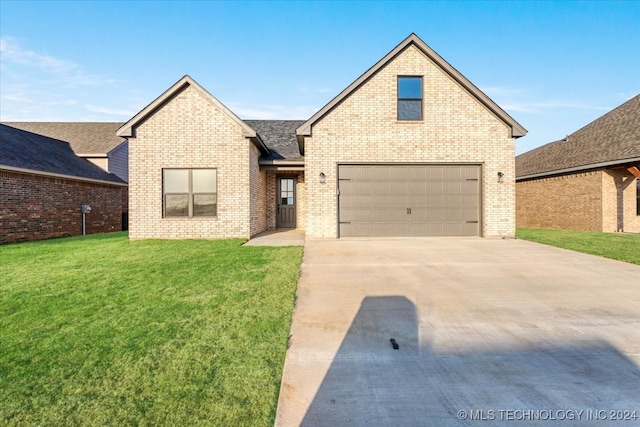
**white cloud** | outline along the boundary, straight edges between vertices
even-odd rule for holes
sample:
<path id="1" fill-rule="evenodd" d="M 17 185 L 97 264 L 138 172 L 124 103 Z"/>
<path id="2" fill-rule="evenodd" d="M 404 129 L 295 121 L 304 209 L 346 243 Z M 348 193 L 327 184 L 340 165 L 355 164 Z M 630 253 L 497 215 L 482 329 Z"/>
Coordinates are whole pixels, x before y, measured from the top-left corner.
<path id="1" fill-rule="evenodd" d="M 107 107 L 103 107 L 91 105 L 85 105 L 86 109 L 92 112 L 100 113 L 117 116 L 131 117 L 137 114 L 133 111 L 123 109 L 115 109 Z"/>
<path id="2" fill-rule="evenodd" d="M 0 66 L 3 70 L 8 69 L 10 64 L 21 66 L 43 72 L 49 80 L 53 79 L 53 82 L 75 85 L 99 85 L 113 83 L 115 79 L 108 79 L 87 73 L 81 66 L 71 61 L 36 52 L 31 50 L 23 49 L 15 39 L 10 37 L 5 37 L 0 39 Z"/>
<path id="3" fill-rule="evenodd" d="M 104 115 L 130 117 L 132 113 L 120 107 L 121 101 L 113 95 L 113 88 L 122 84 L 121 80 L 93 74 L 79 64 L 67 59 L 23 48 L 15 38 L 1 37 L 0 42 L 0 87 L 0 119 L 4 121 L 11 120 L 21 120 L 28 121 L 39 120 L 54 121 L 87 119 L 88 120 L 102 120 Z"/>

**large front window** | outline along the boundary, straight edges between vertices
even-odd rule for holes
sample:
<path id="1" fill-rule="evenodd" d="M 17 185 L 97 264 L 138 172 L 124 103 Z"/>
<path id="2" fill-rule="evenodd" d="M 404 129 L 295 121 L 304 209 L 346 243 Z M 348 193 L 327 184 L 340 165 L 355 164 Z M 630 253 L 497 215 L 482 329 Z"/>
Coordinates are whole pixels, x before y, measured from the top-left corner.
<path id="1" fill-rule="evenodd" d="M 399 121 L 418 121 L 422 120 L 423 111 L 422 110 L 423 88 L 422 87 L 423 81 L 422 77 L 410 76 L 399 76 L 397 80 L 397 92 L 398 96 L 397 109 L 397 117 Z"/>
<path id="2" fill-rule="evenodd" d="M 163 179 L 164 217 L 213 217 L 217 216 L 217 173 L 216 169 L 163 169 Z"/>

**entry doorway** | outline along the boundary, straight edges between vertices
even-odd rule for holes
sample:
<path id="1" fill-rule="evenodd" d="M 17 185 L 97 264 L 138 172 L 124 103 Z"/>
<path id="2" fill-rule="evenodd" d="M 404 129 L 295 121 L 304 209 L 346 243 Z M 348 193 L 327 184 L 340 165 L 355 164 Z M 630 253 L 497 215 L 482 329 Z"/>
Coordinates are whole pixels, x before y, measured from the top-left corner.
<path id="1" fill-rule="evenodd" d="M 297 178 L 289 176 L 277 176 L 276 203 L 276 228 L 296 228 L 297 211 L 296 206 L 297 199 L 296 190 Z"/>

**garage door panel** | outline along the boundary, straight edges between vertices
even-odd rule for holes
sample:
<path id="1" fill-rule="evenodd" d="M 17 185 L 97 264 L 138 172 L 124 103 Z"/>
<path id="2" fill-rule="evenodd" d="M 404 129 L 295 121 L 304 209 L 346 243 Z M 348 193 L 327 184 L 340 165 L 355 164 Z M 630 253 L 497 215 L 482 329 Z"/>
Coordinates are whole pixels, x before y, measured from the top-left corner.
<path id="1" fill-rule="evenodd" d="M 406 222 L 406 218 L 407 214 L 406 212 L 406 208 L 402 209 L 396 208 L 384 208 L 380 209 L 370 210 L 374 212 L 373 218 L 375 222 L 385 223 Z"/>
<path id="2" fill-rule="evenodd" d="M 436 207 L 438 208 L 429 208 L 425 209 L 426 221 L 429 222 L 442 222 L 446 220 L 445 210 L 440 207 Z"/>
<path id="3" fill-rule="evenodd" d="M 338 170 L 340 181 L 339 215 L 341 236 L 444 236 L 479 235 L 480 201 L 480 166 L 473 165 L 340 165 Z"/>
<path id="4" fill-rule="evenodd" d="M 476 195 L 477 195 L 478 182 L 476 181 L 462 181 L 460 185 L 460 189 L 461 193 Z"/>
<path id="5" fill-rule="evenodd" d="M 480 178 L 480 168 L 478 167 L 461 167 L 460 170 L 460 176 L 461 180 L 479 180 Z"/>

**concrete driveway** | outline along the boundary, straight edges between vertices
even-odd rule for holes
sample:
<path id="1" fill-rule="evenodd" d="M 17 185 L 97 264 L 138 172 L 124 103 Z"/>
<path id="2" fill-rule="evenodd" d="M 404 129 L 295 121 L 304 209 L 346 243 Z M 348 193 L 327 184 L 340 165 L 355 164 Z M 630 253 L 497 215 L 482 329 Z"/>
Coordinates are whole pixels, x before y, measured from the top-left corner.
<path id="1" fill-rule="evenodd" d="M 324 426 L 373 425 L 379 426 L 602 425 L 640 425 L 640 266 L 609 260 L 519 240 L 495 240 L 475 238 L 420 238 L 412 239 L 367 239 L 307 240 L 276 422 L 280 426 Z M 395 338 L 400 348 L 393 350 L 389 338 Z"/>

